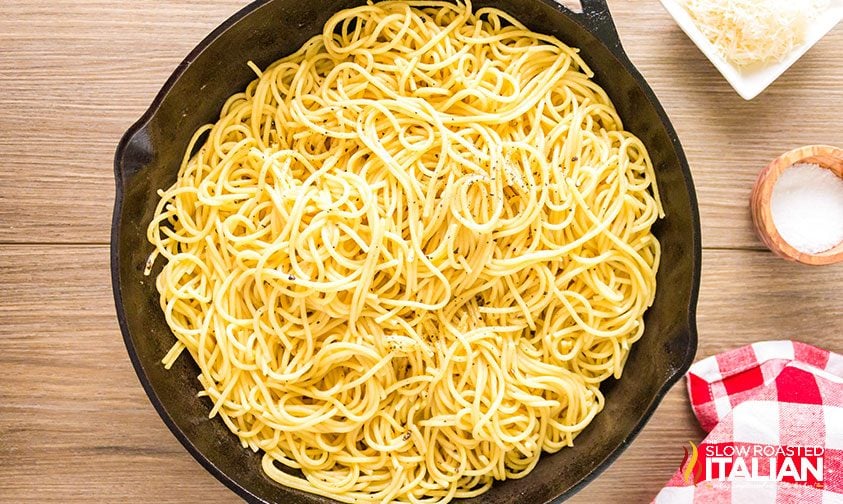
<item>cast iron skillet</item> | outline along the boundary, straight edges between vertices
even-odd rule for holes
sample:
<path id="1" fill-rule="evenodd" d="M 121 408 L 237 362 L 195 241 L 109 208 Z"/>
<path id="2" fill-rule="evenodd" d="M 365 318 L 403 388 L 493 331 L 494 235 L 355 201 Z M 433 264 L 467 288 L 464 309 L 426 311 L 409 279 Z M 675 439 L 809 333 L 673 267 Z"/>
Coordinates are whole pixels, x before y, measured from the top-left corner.
<path id="1" fill-rule="evenodd" d="M 176 69 L 143 117 L 124 134 L 115 157 L 116 198 L 112 229 L 111 254 L 112 282 L 118 317 L 127 350 L 141 382 L 156 410 L 176 437 L 207 470 L 247 501 L 299 504 L 331 502 L 277 484 L 265 476 L 260 467 L 260 455 L 241 448 L 238 441 L 218 419 L 208 420 L 209 400 L 197 398 L 199 370 L 189 358 L 182 357 L 169 372 L 159 362 L 174 341 L 159 307 L 153 280 L 161 268 L 161 260 L 150 277 L 143 276 L 145 262 L 152 249 L 144 237 L 158 200 L 156 190 L 173 184 L 187 143 L 198 126 L 215 120 L 226 97 L 242 90 L 254 76 L 245 63 L 252 59 L 260 68 L 293 51 L 320 30 L 329 17 L 340 9 L 362 4 L 364 0 L 261 0 L 247 6 L 204 39 Z M 493 5 L 515 16 L 535 31 L 551 34 L 577 48 L 596 74 L 595 79 L 613 100 L 627 128 L 643 140 L 653 159 L 667 217 L 653 229 L 664 247 L 655 303 L 645 316 L 646 332 L 629 356 L 622 380 L 604 383 L 606 408 L 576 440 L 575 446 L 545 457 L 528 477 L 496 484 L 491 491 L 471 503 L 556 503 L 576 492 L 614 461 L 646 423 L 665 393 L 685 373 L 696 351 L 695 311 L 700 273 L 700 236 L 698 211 L 690 171 L 676 134 L 654 94 L 623 51 L 605 0 L 583 0 L 583 13 L 574 13 L 549 0 L 476 0 L 475 7 Z"/>

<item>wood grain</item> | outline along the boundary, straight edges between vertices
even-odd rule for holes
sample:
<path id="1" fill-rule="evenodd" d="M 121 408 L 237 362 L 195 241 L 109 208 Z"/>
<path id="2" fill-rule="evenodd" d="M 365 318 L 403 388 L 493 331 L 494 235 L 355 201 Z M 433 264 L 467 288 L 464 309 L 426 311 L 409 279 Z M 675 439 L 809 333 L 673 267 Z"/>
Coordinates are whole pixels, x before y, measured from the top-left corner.
<path id="1" fill-rule="evenodd" d="M 242 1 L 146 1 L 60 0 L 42 3 L 35 0 L 3 0 L 0 5 L 0 86 L 3 90 L 0 118 L 0 151 L 6 164 L 18 168 L 0 170 L 0 242 L 54 243 L 107 242 L 114 189 L 112 167 L 114 151 L 121 134 L 142 114 L 173 69 L 210 30 L 248 2 Z"/>
<path id="2" fill-rule="evenodd" d="M 110 288 L 107 244 L 113 192 L 111 159 L 119 136 L 142 113 L 173 68 L 205 34 L 247 2 L 243 0 L 52 0 L 5 0 L 0 3 L 0 121 L 0 243 L 0 357 L 0 502 L 237 502 L 237 498 L 196 464 L 166 429 L 145 396 L 130 366 L 116 322 Z M 762 250 L 751 229 L 748 196 L 758 171 L 780 153 L 803 144 L 843 144 L 842 28 L 835 30 L 768 91 L 750 103 L 740 99 L 670 19 L 655 0 L 609 0 L 626 49 L 665 105 L 687 150 L 698 189 L 703 218 L 705 253 L 699 316 L 700 358 L 760 339 L 793 338 L 843 352 L 843 309 L 839 303 L 843 265 L 815 268 L 787 263 Z M 691 416 L 683 386 L 676 386 L 631 448 L 602 476 L 571 501 L 578 502 L 648 502 L 680 462 L 684 443 L 703 437 Z"/>

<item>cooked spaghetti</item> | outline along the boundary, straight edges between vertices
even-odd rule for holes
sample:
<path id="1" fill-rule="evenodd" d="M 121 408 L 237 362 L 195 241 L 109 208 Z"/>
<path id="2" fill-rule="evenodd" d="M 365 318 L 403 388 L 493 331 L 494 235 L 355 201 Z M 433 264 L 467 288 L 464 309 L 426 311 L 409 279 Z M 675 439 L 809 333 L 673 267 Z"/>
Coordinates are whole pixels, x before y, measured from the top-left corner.
<path id="1" fill-rule="evenodd" d="M 532 32 L 500 10 L 424 0 L 370 4 L 339 12 L 298 51 L 257 72 L 257 79 L 225 103 L 218 121 L 198 129 L 190 143 L 175 184 L 163 192 L 147 237 L 156 247 L 146 266 L 149 275 L 159 254 L 167 260 L 157 277 L 161 308 L 177 341 L 162 361 L 169 368 L 185 348 L 201 370 L 199 380 L 211 404 L 210 417 L 219 416 L 246 448 L 263 452 L 263 468 L 270 477 L 285 485 L 345 502 L 445 502 L 486 492 L 495 480 L 524 477 L 545 453 L 568 447 L 603 407 L 600 382 L 620 375 L 632 344 L 643 335 L 642 316 L 653 300 L 660 247 L 650 228 L 661 214 L 653 168 L 643 143 L 624 129 L 613 105 L 575 50 L 552 37 Z"/>

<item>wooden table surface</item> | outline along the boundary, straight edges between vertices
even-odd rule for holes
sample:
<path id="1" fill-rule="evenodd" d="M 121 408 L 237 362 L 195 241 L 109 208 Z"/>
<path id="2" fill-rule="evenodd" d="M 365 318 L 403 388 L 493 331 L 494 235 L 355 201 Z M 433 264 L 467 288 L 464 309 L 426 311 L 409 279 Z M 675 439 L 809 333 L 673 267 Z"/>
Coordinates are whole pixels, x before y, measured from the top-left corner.
<path id="1" fill-rule="evenodd" d="M 200 467 L 168 431 L 148 401 L 130 365 L 116 321 L 109 278 L 109 232 L 113 198 L 112 155 L 122 132 L 141 114 L 175 66 L 204 35 L 247 2 L 242 0 L 1 0 L 0 5 L 0 359 L 0 502 L 237 502 L 237 498 Z M 626 50 L 661 99 L 685 147 L 696 182 L 703 223 L 703 281 L 698 313 L 700 358 L 758 340 L 793 338 L 843 353 L 843 265 L 813 268 L 786 263 L 765 250 L 752 233 L 747 201 L 756 173 L 778 153 L 807 143 L 843 144 L 843 27 L 832 32 L 765 93 L 751 103 L 741 100 L 654 0 L 610 0 Z M 640 436 L 610 469 L 574 498 L 572 502 L 648 502 L 681 462 L 683 444 L 702 437 L 689 409 L 683 385 L 674 387 Z"/>

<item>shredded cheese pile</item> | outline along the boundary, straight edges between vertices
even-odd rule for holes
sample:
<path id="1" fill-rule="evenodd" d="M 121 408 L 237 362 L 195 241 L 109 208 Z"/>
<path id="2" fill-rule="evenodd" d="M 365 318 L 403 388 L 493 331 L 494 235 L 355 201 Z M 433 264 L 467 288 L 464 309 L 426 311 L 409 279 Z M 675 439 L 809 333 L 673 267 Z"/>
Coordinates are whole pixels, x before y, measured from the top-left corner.
<path id="1" fill-rule="evenodd" d="M 765 63 L 782 60 L 796 47 L 804 42 L 810 21 L 817 16 L 822 9 L 828 6 L 828 0 L 807 0 L 803 1 L 783 0 L 680 0 L 706 38 L 713 44 L 724 58 L 741 67 L 759 63 Z"/>

